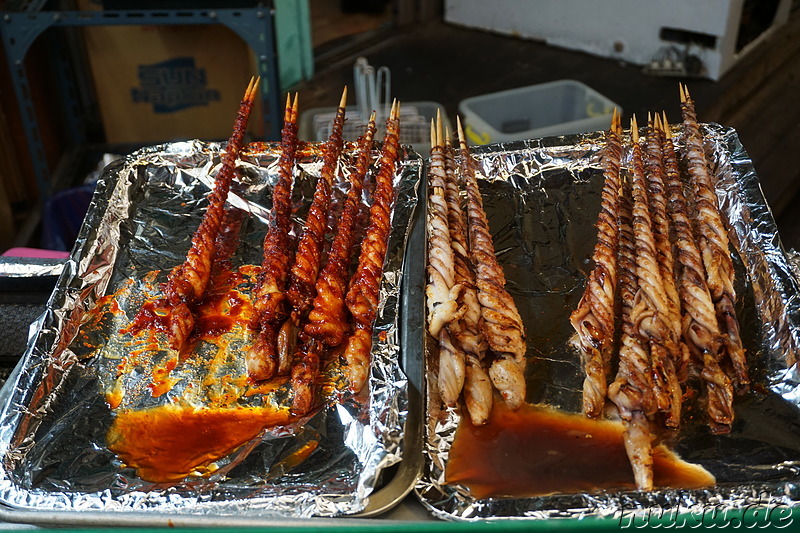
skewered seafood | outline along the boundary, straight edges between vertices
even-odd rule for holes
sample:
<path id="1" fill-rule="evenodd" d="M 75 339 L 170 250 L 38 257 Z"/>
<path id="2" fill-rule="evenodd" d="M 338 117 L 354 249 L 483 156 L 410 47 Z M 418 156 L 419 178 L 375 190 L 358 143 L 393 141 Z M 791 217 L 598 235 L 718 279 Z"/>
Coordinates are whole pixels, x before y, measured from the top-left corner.
<path id="1" fill-rule="evenodd" d="M 717 197 L 710 176 L 703 146 L 703 138 L 698 125 L 693 102 L 685 86 L 680 86 L 681 109 L 683 117 L 684 156 L 694 193 L 696 214 L 694 228 L 697 240 L 702 253 L 708 287 L 715 305 L 719 325 L 724 337 L 726 353 L 733 368 L 735 377 L 734 384 L 738 392 L 745 392 L 749 387 L 749 379 L 746 359 L 740 336 L 738 322 L 735 311 L 736 293 L 733 285 L 734 277 L 733 263 L 730 255 L 728 235 L 719 210 Z"/>
<path id="2" fill-rule="evenodd" d="M 678 260 L 678 277 L 683 315 L 683 335 L 701 377 L 706 382 L 707 406 L 712 431 L 716 433 L 728 433 L 733 417 L 733 393 L 731 381 L 719 365 L 723 343 L 712 298 L 707 283 L 701 254 L 688 214 L 688 206 L 678 168 L 677 156 L 668 126 L 664 131 L 663 150 L 671 219 Z"/>
<path id="3" fill-rule="evenodd" d="M 474 275 L 470 262 L 467 235 L 466 220 L 458 185 L 455 174 L 456 170 L 453 147 L 446 133 L 445 142 L 446 199 L 448 207 L 448 221 L 454 258 L 455 283 L 461 286 L 457 301 L 463 311 L 458 318 L 448 325 L 455 344 L 463 354 L 465 365 L 463 389 L 464 402 L 473 424 L 480 425 L 486 422 L 491 411 L 492 401 L 492 384 L 482 364 L 488 346 L 480 328 L 481 316 Z"/>
<path id="4" fill-rule="evenodd" d="M 289 271 L 290 252 L 292 245 L 289 232 L 291 227 L 291 193 L 297 137 L 297 113 L 298 99 L 296 95 L 293 105 L 287 95 L 281 144 L 281 155 L 279 163 L 278 180 L 273 190 L 272 201 L 273 205 L 268 229 L 263 243 L 263 258 L 254 299 L 256 339 L 253 346 L 246 354 L 246 363 L 250 377 L 257 381 L 271 378 L 278 370 L 278 360 L 276 330 L 277 325 L 283 317 L 286 279 Z"/>
<path id="5" fill-rule="evenodd" d="M 428 283 L 426 287 L 428 314 L 427 321 L 429 333 L 434 337 L 438 337 L 441 330 L 456 317 L 458 311 L 457 294 L 459 287 L 455 283 L 454 256 L 449 225 L 446 195 L 446 176 L 442 148 L 437 142 L 433 120 L 431 126 L 431 164 L 428 172 L 430 194 L 427 226 L 428 242 Z M 452 403 L 454 400 L 445 402 Z"/>
<path id="6" fill-rule="evenodd" d="M 732 401 L 732 384 L 720 368 L 718 362 L 723 342 L 713 304 L 706 282 L 701 254 L 692 231 L 692 225 L 688 215 L 688 208 L 679 173 L 676 154 L 669 129 L 665 127 L 663 143 L 665 170 L 671 217 L 678 260 L 678 276 L 682 306 L 685 311 L 683 317 L 684 338 L 706 383 L 707 395 L 707 408 L 714 432 L 720 433 L 728 431 L 733 418 Z"/>
<path id="7" fill-rule="evenodd" d="M 374 112 L 368 123 L 365 133 L 358 141 L 358 157 L 355 169 L 350 179 L 350 186 L 343 211 L 338 223 L 337 232 L 330 249 L 326 265 L 318 277 L 316 285 L 316 297 L 301 336 L 302 344 L 296 354 L 291 376 L 294 395 L 292 408 L 295 414 L 304 414 L 310 410 L 313 398 L 313 385 L 319 370 L 320 360 L 324 347 L 335 347 L 342 343 L 349 328 L 347 313 L 344 298 L 347 287 L 349 260 L 353 244 L 353 237 L 359 209 L 359 201 L 362 191 L 363 181 L 368 170 L 373 137 L 376 129 Z"/>
<path id="8" fill-rule="evenodd" d="M 706 283 L 702 258 L 692 231 L 692 224 L 688 214 L 688 208 L 683 186 L 679 171 L 676 153 L 670 129 L 663 126 L 667 123 L 665 118 L 662 124 L 663 136 L 662 142 L 665 182 L 676 260 L 676 277 L 678 284 L 684 324 L 683 329 L 684 339 L 696 360 L 701 361 L 704 353 L 717 354 L 722 342 L 712 300 Z"/>
<path id="9" fill-rule="evenodd" d="M 656 250 L 656 256 L 665 294 L 669 302 L 667 309 L 671 312 L 669 316 L 664 317 L 664 321 L 669 331 L 670 339 L 667 347 L 680 382 L 686 380 L 686 366 L 688 362 L 688 351 L 681 338 L 680 300 L 675 282 L 673 247 L 671 242 L 670 227 L 667 211 L 667 201 L 665 196 L 664 169 L 661 148 L 661 135 L 652 118 L 648 115 L 645 149 L 643 156 L 653 234 Z"/>
<path id="10" fill-rule="evenodd" d="M 594 268 L 590 274 L 585 291 L 577 307 L 570 316 L 570 321 L 577 333 L 586 375 L 583 386 L 583 409 L 588 416 L 596 417 L 601 414 L 607 391 L 607 380 L 614 337 L 614 298 L 617 279 L 616 257 L 619 237 L 616 217 L 618 212 L 620 180 L 619 175 L 622 154 L 620 118 L 615 108 L 610 129 L 606 134 L 606 142 L 603 152 L 602 160 L 604 179 L 600 213 L 598 217 L 598 240 L 593 253 Z"/>
<path id="11" fill-rule="evenodd" d="M 375 179 L 376 185 L 370 210 L 370 220 L 365 239 L 362 245 L 356 272 L 351 279 L 345 301 L 355 323 L 353 332 L 349 338 L 344 353 L 344 357 L 347 363 L 347 374 L 350 390 L 355 393 L 362 389 L 368 377 L 373 323 L 377 315 L 380 284 L 387 247 L 390 228 L 391 212 L 395 194 L 393 178 L 397 164 L 399 143 L 399 103 L 395 102 L 388 118 L 380 159 L 379 169 Z"/>
<path id="12" fill-rule="evenodd" d="M 159 308 L 154 311 L 145 306 L 134 319 L 132 328 L 136 329 L 139 322 L 151 323 L 144 318 L 149 312 L 164 323 L 168 338 L 170 348 L 180 351 L 193 331 L 195 324 L 193 308 L 205 293 L 210 277 L 214 252 L 214 245 L 220 230 L 225 212 L 224 207 L 235 171 L 235 164 L 242 146 L 243 139 L 250 113 L 254 103 L 260 78 L 252 78 L 241 101 L 231 136 L 222 157 L 222 165 L 215 179 L 214 188 L 208 198 L 208 207 L 198 228 L 193 236 L 191 246 L 183 263 L 173 268 L 169 275 L 164 289 L 165 299 L 153 304 Z"/>
<path id="13" fill-rule="evenodd" d="M 324 240 L 327 227 L 327 216 L 331 201 L 331 195 L 334 179 L 343 145 L 342 131 L 344 122 L 347 91 L 345 87 L 334 119 L 330 136 L 323 149 L 323 164 L 317 181 L 313 198 L 294 257 L 294 262 L 288 275 L 286 296 L 291 304 L 290 314 L 278 331 L 276 341 L 278 360 L 278 371 L 282 374 L 290 370 L 299 327 L 310 309 L 315 295 L 315 285 L 321 266 Z"/>
<path id="14" fill-rule="evenodd" d="M 655 398 L 658 410 L 666 414 L 665 424 L 672 429 L 679 426 L 682 398 L 682 393 L 673 362 L 670 353 L 676 353 L 675 340 L 672 336 L 674 330 L 668 321 L 678 313 L 664 291 L 664 283 L 656 258 L 657 251 L 653 232 L 638 135 L 635 116 L 631 126 L 632 144 L 632 215 L 636 256 L 636 271 L 638 283 L 638 290 L 630 317 L 639 330 L 639 333 L 649 339 L 650 353 Z"/>
<path id="15" fill-rule="evenodd" d="M 657 413 L 663 413 L 666 427 L 676 429 L 680 421 L 682 398 L 680 382 L 698 374 L 706 384 L 707 407 L 712 433 L 728 432 L 733 418 L 731 381 L 720 361 L 720 352 L 724 342 L 718 323 L 719 309 L 715 312 L 713 294 L 705 276 L 703 260 L 716 254 L 702 248 L 712 235 L 703 240 L 701 231 L 692 227 L 686 193 L 679 171 L 675 148 L 666 118 L 657 117 L 648 121 L 644 165 L 635 117 L 631 126 L 631 180 L 624 180 L 618 203 L 619 253 L 616 264 L 619 276 L 618 294 L 621 317 L 621 333 L 617 374 L 606 395 L 616 406 L 625 424 L 625 445 L 638 487 L 649 491 L 653 485 L 651 432 Z M 709 225 L 714 216 L 702 214 L 711 199 L 702 196 L 696 183 L 694 189 L 701 226 L 723 228 L 721 218 Z M 688 167 L 700 167 L 702 148 L 687 141 L 687 153 L 691 155 Z M 693 112 L 686 103 L 688 97 L 681 87 L 684 115 L 692 122 Z M 585 304 L 585 296 L 571 317 L 573 324 Z M 708 172 L 703 158 L 701 168 L 694 173 Z M 722 288 L 722 300 L 732 301 Z M 688 128 L 687 137 L 696 133 L 696 129 Z"/>
<path id="16" fill-rule="evenodd" d="M 482 199 L 474 173 L 473 165 L 459 119 L 458 124 L 461 155 L 461 174 L 467 195 L 467 210 L 470 252 L 475 271 L 476 284 L 483 322 L 483 332 L 490 348 L 496 357 L 489 368 L 489 378 L 511 409 L 519 408 L 524 403 L 526 387 L 524 376 L 526 348 L 523 323 L 513 299 L 505 288 L 505 275 L 496 258 L 487 218 L 483 208 Z"/>
<path id="17" fill-rule="evenodd" d="M 287 296 L 293 307 L 291 320 L 297 325 L 310 309 L 315 295 L 314 288 L 322 263 L 322 248 L 327 227 L 326 220 L 331 200 L 331 193 L 340 154 L 343 146 L 342 131 L 344 120 L 347 92 L 345 87 L 336 115 L 330 137 L 325 146 L 323 164 L 303 231 L 299 241 L 294 264 L 290 272 Z"/>
<path id="18" fill-rule="evenodd" d="M 350 179 L 350 186 L 343 211 L 340 217 L 336 235 L 330 249 L 327 262 L 319 276 L 313 308 L 309 314 L 309 320 L 305 329 L 308 334 L 322 341 L 328 346 L 337 346 L 343 341 L 348 329 L 347 314 L 344 298 L 347 287 L 348 263 L 353 244 L 359 210 L 359 201 L 370 162 L 370 153 L 376 128 L 374 112 L 368 123 L 365 133 L 358 141 L 358 157 L 354 171 Z"/>
<path id="19" fill-rule="evenodd" d="M 331 156 L 325 145 L 303 144 L 300 151 L 296 137 L 297 100 L 287 102 L 282 147 L 250 145 L 240 179 L 230 185 L 232 204 L 220 206 L 218 229 L 208 262 L 211 280 L 192 311 L 197 315 L 190 346 L 179 355 L 163 348 L 161 334 L 165 326 L 149 313 L 145 318 L 154 328 L 120 328 L 130 322 L 126 315 L 144 300 L 159 296 L 158 269 L 140 278 L 134 276 L 100 302 L 85 336 L 88 341 L 109 321 L 117 335 L 97 348 L 105 368 L 102 387 L 115 420 L 108 434 L 109 448 L 139 474 L 155 482 L 174 482 L 190 475 L 208 475 L 217 465 L 213 462 L 239 449 L 243 454 L 230 459 L 236 463 L 250 451 L 239 448 L 265 430 L 291 434 L 311 409 L 341 399 L 345 383 L 340 377 L 348 370 L 338 358 L 354 325 L 358 324 L 352 346 L 364 347 L 351 374 L 365 375 L 369 370 L 373 323 L 381 303 L 384 259 L 393 222 L 394 184 L 399 175 L 419 177 L 423 166 L 415 160 L 396 174 L 398 159 L 399 106 L 393 106 L 374 193 L 365 195 L 363 181 L 375 158 L 373 139 L 376 129 L 374 117 L 360 142 L 348 144 L 346 157 Z M 325 231 L 336 229 L 330 248 L 323 250 L 320 274 L 311 288 L 314 306 L 306 319 L 298 313 L 302 333 L 290 377 L 254 378 L 253 361 L 246 357 L 257 337 L 257 294 L 260 288 L 275 318 L 285 314 L 286 286 L 281 287 L 279 265 L 237 264 L 250 255 L 259 224 L 242 225 L 248 212 L 266 212 L 268 222 L 266 242 L 287 264 L 293 233 L 292 202 L 298 200 L 314 209 L 311 197 L 299 198 L 308 185 L 325 178 L 324 155 L 329 159 L 327 173 L 339 170 L 350 179 L 350 189 L 340 203 L 328 198 L 329 209 L 318 208 L 324 215 Z M 371 211 L 371 226 L 361 259 L 361 281 L 349 286 L 350 260 L 361 212 Z M 140 451 L 156 441 L 142 441 L 142 428 L 152 421 L 156 440 L 168 429 L 173 438 L 153 456 Z M 257 203 L 272 182 L 272 205 L 269 211 Z M 244 239 L 248 249 L 232 260 L 239 244 L 239 227 L 247 227 Z M 286 460 L 302 459 L 315 448 L 315 441 Z M 404 208 L 416 202 L 410 190 L 403 190 Z M 350 304 L 356 318 L 344 306 L 345 290 L 352 289 Z M 187 197 L 203 190 L 201 185 L 188 182 Z M 398 223 L 409 224 L 411 212 L 401 209 Z M 182 192 L 168 199 L 181 206 L 185 200 Z M 394 349 L 395 342 L 382 336 L 377 342 Z M 387 300 L 390 315 L 400 308 L 394 300 Z M 398 257 L 390 257 L 390 264 L 399 268 Z M 372 209 L 361 208 L 372 196 Z M 315 187 L 330 194 L 330 185 Z M 370 404 L 377 399 L 368 389 Z M 400 391 L 402 386 L 397 380 L 392 387 Z M 294 173 L 299 181 L 292 192 Z M 300 164 L 294 165 L 296 148 Z M 251 82 L 248 98 L 255 92 Z M 395 362 L 382 356 L 382 362 Z"/>
<path id="20" fill-rule="evenodd" d="M 649 351 L 632 320 L 633 303 L 638 289 L 637 284 L 631 205 L 631 185 L 626 179 L 618 203 L 619 252 L 618 261 L 621 325 L 621 339 L 619 351 L 619 363 L 616 378 L 608 387 L 608 397 L 614 402 L 625 424 L 624 443 L 634 474 L 637 486 L 641 490 L 651 490 L 653 481 L 652 464 L 652 452 L 649 417 L 656 411 L 653 393 L 652 373 Z"/>
<path id="21" fill-rule="evenodd" d="M 450 325 L 463 314 L 464 308 L 458 305 L 459 293 L 462 287 L 460 283 L 456 283 L 455 254 L 452 239 L 454 230 L 452 225 L 458 223 L 451 214 L 453 212 L 447 196 L 447 178 L 441 130 L 431 122 L 431 151 L 429 173 L 430 193 L 428 220 L 428 284 L 426 288 L 428 307 L 429 332 L 439 340 L 439 365 L 438 382 L 441 399 L 447 405 L 455 405 L 459 399 L 465 378 L 465 361 L 464 352 L 452 342 Z"/>

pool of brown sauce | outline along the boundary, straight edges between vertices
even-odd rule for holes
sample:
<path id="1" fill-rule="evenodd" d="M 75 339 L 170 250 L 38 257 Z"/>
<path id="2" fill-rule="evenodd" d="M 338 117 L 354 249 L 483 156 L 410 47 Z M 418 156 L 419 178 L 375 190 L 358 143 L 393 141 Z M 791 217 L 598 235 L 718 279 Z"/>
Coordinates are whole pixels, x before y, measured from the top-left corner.
<path id="1" fill-rule="evenodd" d="M 476 427 L 464 416 L 455 435 L 446 469 L 446 483 L 468 486 L 472 496 L 478 499 L 493 497 L 531 497 L 562 493 L 589 493 L 604 489 L 635 490 L 634 478 L 623 444 L 624 425 L 617 421 L 589 419 L 585 416 L 527 404 L 516 411 L 511 411 L 500 402 L 496 402 L 488 424 Z M 685 462 L 663 445 L 654 447 L 654 486 L 689 489 L 713 485 L 715 478 L 702 467 Z"/>

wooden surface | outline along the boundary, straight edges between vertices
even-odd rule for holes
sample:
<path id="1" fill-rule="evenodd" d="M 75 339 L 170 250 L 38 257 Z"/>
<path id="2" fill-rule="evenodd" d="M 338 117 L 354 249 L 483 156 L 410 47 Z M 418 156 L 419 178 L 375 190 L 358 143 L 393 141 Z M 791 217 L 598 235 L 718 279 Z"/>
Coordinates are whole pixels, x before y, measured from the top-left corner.
<path id="1" fill-rule="evenodd" d="M 351 57 L 340 57 L 328 64 L 318 64 L 314 79 L 292 88 L 299 91 L 301 110 L 336 105 L 343 86 L 353 84 L 352 67 L 357 55 L 364 55 L 372 65 L 390 67 L 392 75 L 392 95 L 405 102 L 432 101 L 442 104 L 453 123 L 461 100 L 473 96 L 562 79 L 573 79 L 583 82 L 621 106 L 625 123 L 635 113 L 641 122 L 648 112 L 665 110 L 672 123 L 680 120 L 678 82 L 686 82 L 697 105 L 700 121 L 718 123 L 736 128 L 744 146 L 753 161 L 769 204 L 776 216 L 785 245 L 800 250 L 800 198 L 795 198 L 800 188 L 800 165 L 795 160 L 800 154 L 800 11 L 795 7 L 787 24 L 765 34 L 761 44 L 748 53 L 718 82 L 696 78 L 661 77 L 645 74 L 641 67 L 548 46 L 542 43 L 458 27 L 438 21 L 402 30 L 388 30 L 368 43 Z"/>

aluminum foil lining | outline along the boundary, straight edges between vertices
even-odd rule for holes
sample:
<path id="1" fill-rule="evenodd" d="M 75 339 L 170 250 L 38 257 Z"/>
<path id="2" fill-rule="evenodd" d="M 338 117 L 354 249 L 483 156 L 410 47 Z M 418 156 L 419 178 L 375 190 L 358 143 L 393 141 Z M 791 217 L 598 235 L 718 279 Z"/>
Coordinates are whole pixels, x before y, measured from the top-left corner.
<path id="1" fill-rule="evenodd" d="M 397 191 L 381 293 L 381 304 L 375 324 L 371 378 L 361 395 L 329 402 L 301 424 L 266 431 L 219 462 L 220 470 L 209 477 L 189 478 L 172 486 L 142 481 L 107 449 L 105 436 L 114 415 L 104 399 L 104 380 L 111 364 L 105 356 L 84 346 L 95 335 L 113 337 L 113 331 L 91 331 L 92 310 L 100 298 L 154 270 L 162 281 L 171 267 L 182 261 L 206 205 L 206 198 L 220 163 L 221 144 L 192 141 L 148 147 L 110 165 L 103 173 L 78 239 L 29 347 L 2 392 L 0 422 L 0 501 L 14 509 L 44 511 L 116 511 L 250 517 L 297 517 L 346 515 L 361 511 L 385 469 L 400 460 L 407 409 L 407 380 L 399 365 L 398 318 L 402 264 L 422 172 L 422 159 L 404 149 L 395 179 Z M 240 231 L 240 241 L 232 259 L 233 267 L 261 263 L 261 249 L 280 150 L 276 144 L 253 143 L 242 154 L 228 203 L 247 212 Z M 293 195 L 298 223 L 308 207 L 321 165 L 320 145 L 302 144 Z M 346 181 L 355 163 L 355 144 L 346 144 L 333 201 L 346 195 Z M 299 449 L 314 442 L 314 452 L 298 464 L 291 463 Z M 377 144 L 373 151 L 373 163 L 379 155 Z"/>
<path id="2" fill-rule="evenodd" d="M 0 260 L 0 277 L 15 278 L 50 276 L 56 276 L 60 275 L 65 261 L 61 259 L 37 258 L 13 257 L 2 257 Z"/>
<path id="3" fill-rule="evenodd" d="M 440 518 L 461 520 L 617 517 L 622 513 L 651 509 L 674 512 L 733 509 L 756 505 L 795 505 L 800 499 L 800 376 L 796 365 L 800 336 L 800 296 L 796 275 L 781 245 L 773 218 L 763 196 L 753 165 L 733 129 L 705 123 L 706 146 L 717 180 L 717 193 L 730 229 L 739 298 L 737 310 L 754 386 L 752 392 L 735 400 L 736 419 L 730 435 L 711 436 L 701 415 L 683 422 L 675 451 L 687 462 L 701 465 L 716 477 L 717 485 L 703 490 L 608 491 L 523 498 L 472 498 L 467 487 L 445 483 L 444 469 L 461 415 L 457 409 L 442 410 L 431 377 L 435 364 L 435 345 L 429 335 L 426 344 L 428 391 L 425 474 L 415 489 L 423 504 Z M 603 180 L 599 157 L 604 135 L 595 133 L 478 147 L 473 152 L 482 174 L 479 180 L 498 258 L 505 269 L 507 287 L 517 303 L 525 323 L 528 343 L 528 402 L 548 405 L 569 412 L 580 413 L 583 375 L 577 350 L 568 344 L 573 332 L 567 319 L 581 297 L 591 262 Z"/>

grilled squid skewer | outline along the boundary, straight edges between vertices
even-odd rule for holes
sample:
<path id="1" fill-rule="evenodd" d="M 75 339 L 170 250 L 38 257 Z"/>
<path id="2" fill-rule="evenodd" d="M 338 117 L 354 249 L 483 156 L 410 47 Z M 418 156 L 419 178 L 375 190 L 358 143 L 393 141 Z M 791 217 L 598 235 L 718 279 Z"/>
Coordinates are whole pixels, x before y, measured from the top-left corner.
<path id="1" fill-rule="evenodd" d="M 289 274 L 286 296 L 291 305 L 290 316 L 280 328 L 277 340 L 277 350 L 279 362 L 279 372 L 283 373 L 289 370 L 299 327 L 312 307 L 315 294 L 315 285 L 321 268 L 328 213 L 330 207 L 332 190 L 340 156 L 343 148 L 343 138 L 342 133 L 345 115 L 347 88 L 345 87 L 334 119 L 331 133 L 323 148 L 323 162 L 312 200 Z"/>
<path id="2" fill-rule="evenodd" d="M 326 265 L 318 277 L 316 295 L 305 328 L 306 333 L 332 347 L 337 346 L 342 342 L 348 331 L 347 311 L 344 299 L 347 288 L 350 255 L 352 250 L 363 185 L 371 160 L 371 149 L 376 128 L 374 112 L 370 118 L 364 134 L 357 143 L 358 154 L 355 169 L 350 178 L 350 186 L 343 211 L 339 219 L 336 236 L 332 242 Z"/>
<path id="3" fill-rule="evenodd" d="M 653 415 L 656 409 L 653 393 L 652 372 L 649 351 L 632 320 L 633 302 L 638 289 L 635 259 L 635 245 L 632 223 L 630 184 L 626 181 L 623 185 L 623 192 L 619 200 L 619 248 L 618 263 L 621 318 L 621 339 L 619 351 L 619 363 L 616 379 L 608 386 L 608 397 L 616 406 L 625 425 L 624 442 L 637 486 L 641 490 L 651 490 L 653 485 L 652 452 L 649 417 Z"/>
<path id="4" fill-rule="evenodd" d="M 353 244 L 353 239 L 363 185 L 363 181 L 369 167 L 373 137 L 376 130 L 375 117 L 373 112 L 364 134 L 357 143 L 357 158 L 355 169 L 350 178 L 350 187 L 329 253 L 327 263 L 318 277 L 313 307 L 303 328 L 302 342 L 295 355 L 295 363 L 292 367 L 291 376 L 292 387 L 294 392 L 292 410 L 296 414 L 305 414 L 310 410 L 313 402 L 314 384 L 319 372 L 321 356 L 325 347 L 334 347 L 339 345 L 347 334 L 349 326 L 344 298 L 347 287 L 349 260 Z"/>
<path id="5" fill-rule="evenodd" d="M 671 238 L 671 230 L 667 207 L 666 189 L 664 179 L 664 166 L 661 147 L 661 132 L 649 115 L 643 158 L 650 212 L 658 266 L 663 284 L 664 293 L 669 303 L 668 308 L 671 314 L 663 318 L 671 336 L 667 347 L 680 382 L 687 378 L 688 350 L 682 339 L 680 300 L 675 281 L 675 263 Z"/>
<path id="6" fill-rule="evenodd" d="M 345 301 L 355 323 L 354 331 L 348 339 L 343 356 L 347 363 L 347 375 L 350 391 L 356 393 L 362 389 L 367 379 L 369 370 L 373 323 L 377 315 L 380 285 L 387 248 L 390 229 L 391 211 L 395 193 L 393 181 L 397 164 L 399 144 L 399 103 L 395 102 L 389 116 L 383 141 L 378 172 L 375 179 L 376 185 L 370 212 L 370 220 L 359 258 L 357 269 L 351 280 Z"/>
<path id="7" fill-rule="evenodd" d="M 519 408 L 525 400 L 526 385 L 524 377 L 526 347 L 523 324 L 514 300 L 506 290 L 504 273 L 496 258 L 489 226 L 465 137 L 459 119 L 458 123 L 461 154 L 461 174 L 467 195 L 467 211 L 469 234 L 470 253 L 475 272 L 476 284 L 483 322 L 483 332 L 490 348 L 496 357 L 489 370 L 489 377 L 509 407 L 513 409 Z"/>
<path id="8" fill-rule="evenodd" d="M 619 173 L 622 153 L 620 118 L 615 108 L 610 129 L 606 134 L 606 144 L 603 151 L 602 160 L 604 179 L 600 212 L 597 223 L 598 240 L 593 253 L 594 268 L 590 274 L 585 291 L 577 307 L 570 317 L 571 324 L 578 334 L 578 342 L 581 350 L 585 376 L 583 387 L 583 410 L 589 417 L 596 417 L 601 414 L 605 400 L 614 334 L 614 302 L 617 279 L 616 257 L 619 237 L 616 217 L 618 212 L 620 181 Z"/>
<path id="9" fill-rule="evenodd" d="M 731 381 L 719 366 L 723 342 L 712 298 L 707 285 L 701 254 L 693 232 L 682 181 L 679 172 L 676 152 L 669 127 L 664 127 L 663 152 L 666 182 L 676 252 L 679 289 L 683 314 L 683 336 L 700 375 L 706 383 L 707 407 L 712 433 L 724 433 L 729 432 L 733 418 L 733 387 Z"/>
<path id="10" fill-rule="evenodd" d="M 675 428 L 679 427 L 682 399 L 682 392 L 670 353 L 676 353 L 677 348 L 673 336 L 673 330 L 669 320 L 677 314 L 674 305 L 665 292 L 663 280 L 656 256 L 657 252 L 653 231 L 638 135 L 638 129 L 634 118 L 631 128 L 632 140 L 632 217 L 634 233 L 638 289 L 631 315 L 631 319 L 638 329 L 640 334 L 649 339 L 651 364 L 655 397 L 659 410 L 665 414 L 667 427 Z"/>
<path id="11" fill-rule="evenodd" d="M 457 297 L 460 286 L 455 285 L 455 260 L 451 240 L 446 193 L 446 175 L 442 150 L 436 139 L 435 127 L 432 121 L 431 126 L 431 164 L 428 172 L 430 193 L 427 225 L 428 257 L 426 296 L 428 311 L 427 321 L 429 334 L 438 339 L 441 330 L 455 318 L 458 311 Z M 445 403 L 452 403 L 446 399 Z"/>
<path id="12" fill-rule="evenodd" d="M 452 224 L 458 224 L 448 194 L 448 185 L 440 122 L 438 127 L 431 121 L 431 141 L 430 164 L 428 173 L 431 193 L 428 221 L 428 277 L 429 281 L 426 290 L 429 313 L 428 317 L 429 331 L 439 340 L 439 360 L 438 387 L 442 403 L 452 406 L 457 403 L 463 387 L 465 376 L 465 359 L 464 352 L 453 338 L 453 333 L 458 330 L 455 322 L 464 314 L 464 308 L 459 306 L 458 298 L 462 286 L 455 281 L 456 275 Z"/>
<path id="13" fill-rule="evenodd" d="M 254 103 L 260 78 L 252 78 L 249 84 L 239 107 L 232 134 L 229 139 L 222 157 L 222 166 L 215 179 L 214 188 L 209 196 L 209 204 L 201 222 L 192 239 L 191 246 L 183 263 L 173 268 L 169 275 L 164 290 L 166 297 L 167 333 L 170 347 L 178 351 L 182 348 L 194 328 L 195 322 L 193 308 L 205 293 L 211 274 L 211 263 L 214 252 L 214 245 L 221 228 L 225 212 L 224 207 L 235 171 L 235 164 L 242 146 L 243 139 L 250 113 Z"/>
<path id="14" fill-rule="evenodd" d="M 264 240 L 262 265 L 255 292 L 254 304 L 256 319 L 254 326 L 257 332 L 254 344 L 245 357 L 249 376 L 256 381 L 271 378 L 278 370 L 278 360 L 276 330 L 277 325 L 285 316 L 284 294 L 286 281 L 290 266 L 291 237 L 289 233 L 291 228 L 291 192 L 297 142 L 297 119 L 298 99 L 296 94 L 293 105 L 287 95 L 281 144 L 281 153 L 278 169 L 278 179 L 273 191 L 269 226 Z"/>
<path id="15" fill-rule="evenodd" d="M 693 101 L 685 87 L 681 85 L 680 92 L 683 123 L 684 156 L 695 195 L 695 209 L 696 213 L 694 229 L 705 267 L 707 284 L 715 305 L 719 325 L 724 337 L 726 351 L 734 372 L 734 384 L 738 392 L 745 392 L 749 387 L 749 378 L 745 353 L 742 343 L 735 311 L 736 295 L 733 283 L 734 279 L 733 263 L 730 255 L 728 235 L 719 210 L 718 201 L 710 174 L 703 146 L 703 138 L 698 125 Z"/>
<path id="16" fill-rule="evenodd" d="M 467 236 L 466 220 L 459 188 L 455 175 L 456 169 L 453 147 L 446 133 L 445 142 L 446 199 L 448 207 L 448 221 L 454 258 L 455 283 L 462 286 L 457 301 L 463 313 L 447 326 L 458 349 L 463 355 L 465 368 L 462 392 L 467 411 L 473 424 L 480 425 L 486 422 L 491 411 L 493 394 L 491 381 L 483 365 L 484 356 L 488 347 L 480 327 L 481 317 L 480 307 L 475 286 L 475 277 L 470 263 Z"/>

